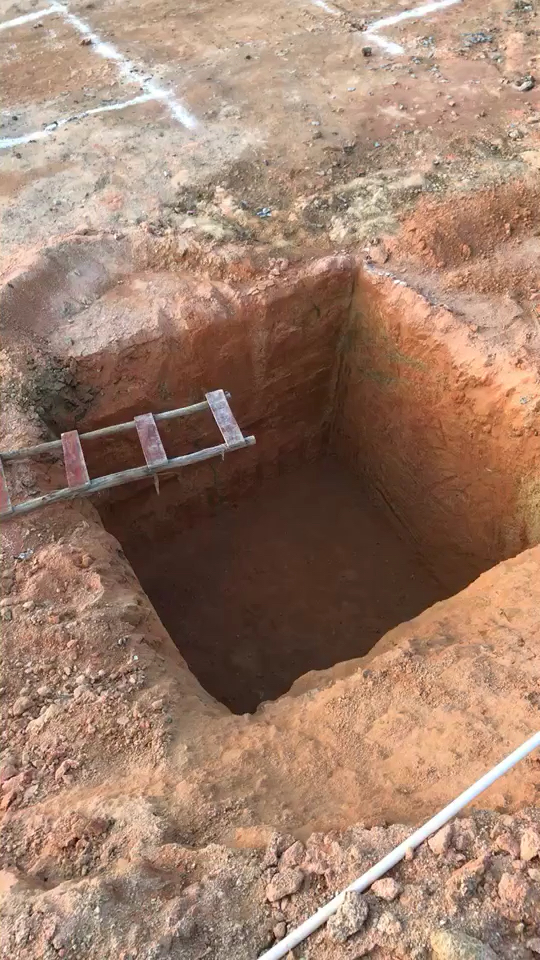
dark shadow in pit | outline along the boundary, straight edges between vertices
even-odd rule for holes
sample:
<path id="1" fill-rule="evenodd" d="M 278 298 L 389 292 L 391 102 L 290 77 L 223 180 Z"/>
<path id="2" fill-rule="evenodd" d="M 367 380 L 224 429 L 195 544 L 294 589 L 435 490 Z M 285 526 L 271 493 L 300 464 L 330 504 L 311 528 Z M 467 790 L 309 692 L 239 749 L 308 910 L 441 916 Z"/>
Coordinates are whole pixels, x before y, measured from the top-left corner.
<path id="1" fill-rule="evenodd" d="M 365 654 L 384 633 L 447 595 L 384 513 L 371 502 L 355 476 L 329 457 L 265 483 L 251 496 L 218 508 L 213 517 L 206 517 L 186 530 L 181 522 L 151 543 L 137 546 L 132 514 L 129 537 L 122 544 L 148 596 L 193 673 L 210 693 L 236 713 L 252 712 L 260 702 L 281 696 L 301 674 Z"/>

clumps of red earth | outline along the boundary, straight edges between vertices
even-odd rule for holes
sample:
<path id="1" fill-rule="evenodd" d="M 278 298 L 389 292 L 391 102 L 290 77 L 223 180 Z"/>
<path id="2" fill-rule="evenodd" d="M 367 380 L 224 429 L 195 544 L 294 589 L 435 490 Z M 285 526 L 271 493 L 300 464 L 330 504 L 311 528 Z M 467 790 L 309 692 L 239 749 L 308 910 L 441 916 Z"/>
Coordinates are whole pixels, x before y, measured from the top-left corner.
<path id="1" fill-rule="evenodd" d="M 73 883 L 40 879 L 33 874 L 23 874 L 14 863 L 1 873 L 2 888 L 11 890 L 4 903 L 2 958 L 114 957 L 124 960 L 159 960 L 163 958 L 229 960 L 250 960 L 293 928 L 410 834 L 413 828 L 396 825 L 366 829 L 359 825 L 340 833 L 314 834 L 303 842 L 291 836 L 274 834 L 265 850 L 233 850 L 214 844 L 196 850 L 169 840 L 171 824 L 147 803 L 118 811 L 117 820 L 90 819 L 68 813 L 45 825 L 48 848 L 63 856 L 85 854 L 94 860 L 94 874 Z M 540 952 L 540 811 L 530 809 L 512 817 L 477 811 L 448 825 L 366 892 L 350 894 L 331 921 L 301 946 L 301 956 L 309 960 L 351 960 L 365 956 L 403 960 L 496 960 L 508 957 L 529 960 Z M 128 820 L 139 825 L 139 836 L 129 855 L 106 872 L 104 850 L 122 842 Z"/>
<path id="2" fill-rule="evenodd" d="M 442 269 L 457 267 L 477 256 L 489 257 L 504 242 L 529 232 L 534 225 L 539 224 L 540 188 L 537 183 L 515 182 L 493 186 L 473 194 L 455 195 L 444 200 L 422 197 L 411 215 L 403 219 L 398 238 L 388 241 L 387 247 L 400 258 L 413 260 L 427 267 Z"/>

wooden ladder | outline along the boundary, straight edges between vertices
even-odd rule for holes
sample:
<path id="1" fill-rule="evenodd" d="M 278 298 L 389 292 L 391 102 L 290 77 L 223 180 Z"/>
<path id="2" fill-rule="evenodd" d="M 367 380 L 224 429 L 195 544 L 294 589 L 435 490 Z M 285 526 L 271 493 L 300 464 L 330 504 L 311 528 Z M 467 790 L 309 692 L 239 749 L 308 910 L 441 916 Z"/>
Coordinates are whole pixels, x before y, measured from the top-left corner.
<path id="1" fill-rule="evenodd" d="M 117 486 L 147 477 L 153 477 L 158 490 L 158 474 L 216 457 L 255 444 L 255 436 L 243 436 L 228 402 L 229 394 L 220 389 L 207 393 L 203 402 L 157 414 L 147 413 L 135 417 L 133 421 L 91 431 L 81 435 L 75 430 L 62 433 L 61 439 L 17 450 L 0 453 L 0 518 L 7 520 L 62 500 L 89 495 Z M 62 449 L 67 483 L 67 487 L 12 505 L 4 471 L 4 463 L 15 460 L 34 456 Z M 81 441 L 113 435 L 132 429 L 136 430 L 147 465 L 118 472 L 90 480 Z M 188 454 L 170 459 L 166 455 L 157 423 L 210 409 L 223 438 L 223 443 Z"/>

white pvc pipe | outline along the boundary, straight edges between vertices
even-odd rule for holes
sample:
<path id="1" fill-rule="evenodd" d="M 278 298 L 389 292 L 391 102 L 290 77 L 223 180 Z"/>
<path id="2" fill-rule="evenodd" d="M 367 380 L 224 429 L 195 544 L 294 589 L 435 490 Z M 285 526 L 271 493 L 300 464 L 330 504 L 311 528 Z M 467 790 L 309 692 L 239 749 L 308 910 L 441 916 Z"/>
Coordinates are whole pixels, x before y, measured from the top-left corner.
<path id="1" fill-rule="evenodd" d="M 407 852 L 414 849 L 442 827 L 463 808 L 533 750 L 540 746 L 540 730 L 461 794 L 437 814 L 366 872 L 299 926 L 259 957 L 259 960 L 279 960 L 327 921 L 337 910 L 344 900 L 345 893 L 352 890 L 361 892 L 365 890 L 403 859 Z"/>

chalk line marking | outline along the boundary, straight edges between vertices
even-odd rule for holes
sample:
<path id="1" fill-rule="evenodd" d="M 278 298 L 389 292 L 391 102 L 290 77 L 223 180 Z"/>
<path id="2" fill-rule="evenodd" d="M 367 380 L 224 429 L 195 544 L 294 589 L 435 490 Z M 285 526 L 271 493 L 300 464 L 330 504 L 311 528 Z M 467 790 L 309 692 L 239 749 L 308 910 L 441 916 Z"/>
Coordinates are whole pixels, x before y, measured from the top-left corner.
<path id="1" fill-rule="evenodd" d="M 0 23 L 0 31 L 8 29 L 34 21 L 38 21 L 43 17 L 59 12 L 56 6 L 51 6 L 41 10 L 23 15 L 14 19 Z"/>
<path id="2" fill-rule="evenodd" d="M 116 63 L 119 77 L 129 83 L 138 85 L 143 91 L 142 95 L 124 102 L 84 111 L 74 116 L 49 124 L 42 130 L 16 138 L 0 138 L 0 150 L 45 138 L 60 127 L 71 121 L 116 109 L 123 109 L 134 104 L 154 100 L 164 104 L 174 119 L 188 129 L 195 129 L 199 124 L 194 115 L 189 112 L 172 92 L 151 78 L 144 76 L 148 71 L 136 65 L 126 57 L 111 43 L 102 39 L 83 19 L 71 13 L 66 5 L 55 0 L 51 5 L 41 10 L 18 17 L 0 24 L 0 30 L 4 30 L 33 21 L 52 14 L 58 14 L 89 42 L 92 50 L 105 59 Z"/>
<path id="3" fill-rule="evenodd" d="M 112 43 L 105 41 L 82 19 L 69 11 L 68 7 L 61 3 L 56 2 L 51 5 L 64 16 L 65 20 L 73 26 L 77 32 L 90 42 L 94 51 L 100 56 L 117 64 L 120 77 L 129 82 L 139 84 L 145 93 L 166 104 L 173 118 L 188 129 L 195 129 L 198 125 L 198 121 L 181 103 L 172 92 L 150 78 L 145 78 L 142 74 L 148 71 L 143 71 L 123 55 Z"/>
<path id="4" fill-rule="evenodd" d="M 151 94 L 143 94 L 129 100 L 105 105 L 87 110 L 75 115 L 52 122 L 40 130 L 14 138 L 0 138 L 0 149 L 6 149 L 31 142 L 44 139 L 60 128 L 71 122 L 83 119 L 87 117 L 104 113 L 121 110 L 142 103 L 156 101 L 156 97 Z"/>
<path id="5" fill-rule="evenodd" d="M 395 25 L 409 19 L 416 19 L 450 6 L 462 1 L 460 0 L 433 0 L 417 7 L 406 10 L 394 15 L 380 19 L 370 24 L 365 34 L 366 39 L 383 49 L 386 53 L 398 55 L 405 53 L 404 47 L 380 35 L 379 31 Z"/>
<path id="6" fill-rule="evenodd" d="M 366 41 L 366 45 L 373 44 L 391 55 L 401 55 L 405 53 L 404 47 L 377 34 L 370 30 L 362 33 L 362 39 Z"/>
<path id="7" fill-rule="evenodd" d="M 403 46 L 380 35 L 379 31 L 409 19 L 416 19 L 450 6 L 462 1 L 460 0 L 432 0 L 419 6 L 387 17 L 382 18 L 370 24 L 367 29 L 362 35 L 362 39 L 380 48 L 390 55 L 402 55 L 406 52 Z M 343 16 L 343 11 L 339 10 L 322 0 L 311 0 L 312 4 L 335 16 Z"/>
<path id="8" fill-rule="evenodd" d="M 324 10 L 328 13 L 335 16 L 342 16 L 342 12 L 333 7 L 327 3 L 323 0 L 312 0 L 313 4 Z"/>
<path id="9" fill-rule="evenodd" d="M 462 1 L 460 0 L 433 0 L 433 2 L 429 2 L 394 15 L 380 19 L 369 25 L 368 32 L 378 32 L 378 30 L 394 25 L 408 19 L 413 19 L 425 16 L 440 9 L 448 7 Z"/>

